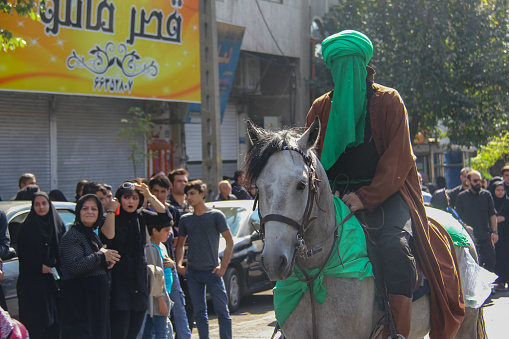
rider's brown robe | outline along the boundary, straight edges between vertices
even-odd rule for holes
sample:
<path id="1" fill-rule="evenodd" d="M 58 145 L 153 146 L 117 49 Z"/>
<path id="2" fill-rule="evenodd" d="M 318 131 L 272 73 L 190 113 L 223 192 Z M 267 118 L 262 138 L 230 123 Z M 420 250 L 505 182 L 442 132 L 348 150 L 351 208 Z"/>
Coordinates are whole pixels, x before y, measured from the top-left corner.
<path id="1" fill-rule="evenodd" d="M 427 221 L 410 137 L 407 111 L 401 98 L 396 90 L 373 83 L 374 70 L 368 67 L 368 78 L 376 92 L 370 97 L 369 108 L 372 130 L 372 135 L 380 157 L 372 184 L 359 189 L 356 193 L 367 209 L 372 211 L 390 196 L 399 191 L 410 209 L 414 241 L 417 253 L 416 257 L 430 283 L 431 291 L 431 328 L 430 337 L 444 339 L 453 338 L 460 326 L 465 314 L 465 307 L 454 246 L 450 236 L 441 226 Z M 315 100 L 307 116 L 307 126 L 309 126 L 317 115 L 321 123 L 321 131 L 316 154 L 321 155 L 331 104 L 330 92 Z"/>

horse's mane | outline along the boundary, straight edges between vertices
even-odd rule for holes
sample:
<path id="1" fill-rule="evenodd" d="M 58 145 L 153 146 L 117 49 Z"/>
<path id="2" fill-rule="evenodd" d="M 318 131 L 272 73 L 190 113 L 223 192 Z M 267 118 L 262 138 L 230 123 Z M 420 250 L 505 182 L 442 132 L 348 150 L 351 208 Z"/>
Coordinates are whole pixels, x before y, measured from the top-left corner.
<path id="1" fill-rule="evenodd" d="M 268 159 L 274 154 L 280 151 L 282 151 L 285 146 L 290 146 L 297 147 L 297 140 L 301 134 L 296 129 L 275 131 L 270 131 L 260 128 L 252 126 L 253 129 L 257 132 L 258 138 L 251 146 L 246 156 L 246 162 L 245 166 L 246 170 L 246 178 L 252 183 L 254 183 L 267 163 Z"/>

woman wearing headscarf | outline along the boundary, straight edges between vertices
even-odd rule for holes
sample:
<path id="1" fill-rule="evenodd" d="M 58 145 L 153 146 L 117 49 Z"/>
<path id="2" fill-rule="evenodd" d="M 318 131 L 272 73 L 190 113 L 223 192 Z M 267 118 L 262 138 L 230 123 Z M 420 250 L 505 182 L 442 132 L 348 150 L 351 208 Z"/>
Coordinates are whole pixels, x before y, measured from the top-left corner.
<path id="1" fill-rule="evenodd" d="M 353 211 L 372 219 L 379 223 L 380 209 L 384 211 L 383 227 L 375 236 L 383 254 L 384 271 L 388 299 L 398 334 L 407 337 L 410 331 L 413 284 L 416 278 L 416 266 L 414 257 L 410 250 L 409 242 L 412 237 L 419 262 L 429 281 L 431 290 L 431 336 L 438 338 L 453 338 L 460 327 L 465 314 L 464 304 L 456 257 L 452 252 L 453 242 L 445 230 L 427 220 L 410 138 L 407 110 L 397 90 L 374 83 L 374 69 L 368 66 L 373 54 L 373 44 L 367 36 L 354 30 L 346 30 L 325 38 L 322 43 L 322 52 L 326 66 L 330 69 L 335 85 L 334 90 L 315 100 L 307 116 L 307 126 L 311 125 L 315 119 L 319 119 L 321 123 L 317 152 L 330 180 L 346 205 Z M 384 329 L 384 338 L 388 336 L 389 330 L 387 325 Z"/>
<path id="2" fill-rule="evenodd" d="M 495 273 L 499 276 L 494 283 L 497 283 L 496 290 L 504 290 L 506 283 L 509 283 L 509 199 L 505 193 L 504 180 L 494 182 L 490 183 L 490 191 L 494 201 L 494 205 L 497 212 L 496 217 L 497 215 L 498 228 L 497 228 L 499 239 L 495 246 L 496 258 Z"/>
<path id="3" fill-rule="evenodd" d="M 146 234 L 146 225 L 171 224 L 172 217 L 165 207 L 155 196 L 151 194 L 147 185 L 130 182 L 124 182 L 116 191 L 115 198 L 108 208 L 104 225 L 100 230 L 101 241 L 109 248 L 117 250 L 121 257 L 112 269 L 112 285 L 110 299 L 110 319 L 112 339 L 134 339 L 140 331 L 148 306 L 148 295 L 147 264 L 144 252 L 145 245 L 147 241 Z M 149 202 L 156 212 L 142 208 L 145 199 Z"/>
<path id="4" fill-rule="evenodd" d="M 58 249 L 60 240 L 65 232 L 65 225 L 50 200 L 47 194 L 43 192 L 36 192 L 32 203 L 32 207 L 26 219 L 20 227 L 18 238 L 19 275 L 17 283 L 17 292 L 19 304 L 19 314 L 21 322 L 28 328 L 31 337 L 36 339 L 43 338 L 53 339 L 59 337 L 59 318 L 58 295 L 59 288 L 58 284 L 60 264 Z"/>
<path id="5" fill-rule="evenodd" d="M 61 326 L 63 339 L 110 339 L 109 307 L 110 289 L 110 279 L 107 272 L 120 258 L 116 250 L 103 248 L 103 245 L 95 231 L 102 222 L 103 208 L 99 198 L 92 194 L 86 194 L 79 199 L 76 206 L 76 220 L 70 229 L 61 239 L 60 246 L 62 289 L 61 287 Z"/>

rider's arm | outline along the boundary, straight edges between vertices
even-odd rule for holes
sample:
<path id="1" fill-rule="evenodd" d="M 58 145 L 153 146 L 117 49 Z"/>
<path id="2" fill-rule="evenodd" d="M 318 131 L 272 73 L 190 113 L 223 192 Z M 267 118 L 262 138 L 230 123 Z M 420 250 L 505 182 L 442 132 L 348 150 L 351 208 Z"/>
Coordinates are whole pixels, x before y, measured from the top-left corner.
<path id="1" fill-rule="evenodd" d="M 372 135 L 380 155 L 380 157 L 372 183 L 368 186 L 361 187 L 356 193 L 364 205 L 369 210 L 373 210 L 382 203 L 389 197 L 400 190 L 408 177 L 411 181 L 411 184 L 419 185 L 415 168 L 415 162 L 411 144 L 407 112 L 403 102 L 397 91 L 387 88 L 382 88 L 372 95 L 370 103 L 370 110 L 372 129 Z"/>

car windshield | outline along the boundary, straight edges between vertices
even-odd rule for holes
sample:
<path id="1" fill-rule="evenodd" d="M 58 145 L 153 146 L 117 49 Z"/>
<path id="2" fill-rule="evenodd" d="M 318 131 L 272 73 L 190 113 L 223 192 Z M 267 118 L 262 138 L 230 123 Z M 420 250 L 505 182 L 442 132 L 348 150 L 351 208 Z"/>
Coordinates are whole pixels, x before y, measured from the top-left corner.
<path id="1" fill-rule="evenodd" d="M 227 221 L 228 226 L 229 226 L 233 236 L 237 236 L 242 234 L 238 234 L 241 230 L 240 226 L 244 223 L 247 217 L 249 217 L 249 212 L 245 208 L 239 207 L 214 207 L 224 213 Z"/>

